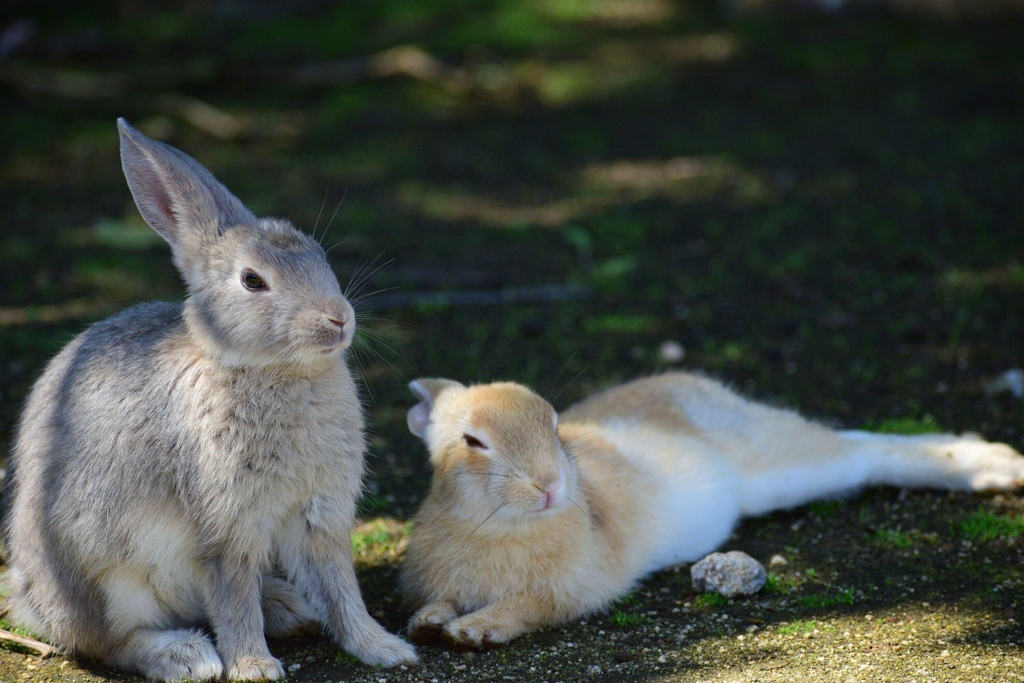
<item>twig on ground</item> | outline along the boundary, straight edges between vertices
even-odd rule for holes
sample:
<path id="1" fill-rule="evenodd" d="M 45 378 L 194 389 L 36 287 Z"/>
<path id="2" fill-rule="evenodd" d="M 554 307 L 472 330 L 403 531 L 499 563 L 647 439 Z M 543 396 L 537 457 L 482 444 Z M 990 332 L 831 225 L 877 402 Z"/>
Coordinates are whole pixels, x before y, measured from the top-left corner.
<path id="1" fill-rule="evenodd" d="M 41 658 L 46 658 L 56 654 L 58 650 L 52 646 L 32 638 L 22 636 L 0 629 L 0 641 L 10 642 L 14 643 L 38 653 Z"/>

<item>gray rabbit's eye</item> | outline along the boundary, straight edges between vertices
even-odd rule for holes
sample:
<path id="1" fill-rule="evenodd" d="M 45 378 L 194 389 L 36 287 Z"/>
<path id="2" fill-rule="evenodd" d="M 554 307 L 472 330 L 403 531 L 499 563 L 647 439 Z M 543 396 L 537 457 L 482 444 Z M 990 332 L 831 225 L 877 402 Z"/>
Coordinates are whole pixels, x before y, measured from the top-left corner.
<path id="1" fill-rule="evenodd" d="M 251 291 L 263 291 L 268 289 L 266 282 L 257 274 L 250 270 L 242 272 L 241 280 L 244 287 Z"/>

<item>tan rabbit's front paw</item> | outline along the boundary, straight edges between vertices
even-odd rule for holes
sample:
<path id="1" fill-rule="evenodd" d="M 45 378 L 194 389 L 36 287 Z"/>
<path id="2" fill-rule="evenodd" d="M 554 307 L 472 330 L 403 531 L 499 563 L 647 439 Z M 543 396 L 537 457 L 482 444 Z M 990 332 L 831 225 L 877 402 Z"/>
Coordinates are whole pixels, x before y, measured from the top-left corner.
<path id="1" fill-rule="evenodd" d="M 281 662 L 272 657 L 248 656 L 240 657 L 228 667 L 226 677 L 230 681 L 248 681 L 277 680 L 285 677 L 285 673 Z"/>
<path id="2" fill-rule="evenodd" d="M 410 620 L 408 627 L 410 639 L 418 645 L 428 645 L 437 644 L 444 639 L 443 627 L 458 616 L 454 606 L 448 602 L 437 602 L 426 606 L 417 611 Z"/>
<path id="3" fill-rule="evenodd" d="M 504 643 L 514 638 L 521 633 L 523 629 L 511 627 L 508 623 L 499 622 L 486 615 L 481 615 L 477 613 L 465 616 L 450 622 L 443 629 L 444 636 L 449 642 L 460 646 L 477 648 Z"/>

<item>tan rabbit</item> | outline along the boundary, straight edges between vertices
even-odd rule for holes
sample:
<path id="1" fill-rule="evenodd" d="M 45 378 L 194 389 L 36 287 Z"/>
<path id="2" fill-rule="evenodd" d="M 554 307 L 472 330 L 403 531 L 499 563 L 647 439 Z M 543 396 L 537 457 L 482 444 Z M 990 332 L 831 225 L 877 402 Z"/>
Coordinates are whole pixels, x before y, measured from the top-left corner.
<path id="1" fill-rule="evenodd" d="M 674 373 L 638 380 L 595 395 L 558 415 L 550 404 L 520 384 L 504 383 L 466 387 L 448 379 L 419 379 L 409 385 L 421 402 L 408 412 L 409 428 L 426 442 L 434 471 L 431 489 L 414 520 L 413 534 L 401 575 L 403 591 L 419 608 L 409 623 L 414 640 L 429 640 L 441 633 L 450 641 L 469 646 L 504 642 L 530 630 L 556 624 L 605 607 L 650 571 L 701 558 L 724 542 L 739 519 L 876 484 L 974 490 L 1012 488 L 1024 479 L 1024 457 L 1009 447 L 967 435 L 896 436 L 829 429 L 790 412 L 747 401 L 716 382 L 693 374 Z"/>
<path id="2" fill-rule="evenodd" d="M 389 665 L 417 661 L 412 646 L 385 631 L 366 611 L 351 562 L 349 534 L 363 477 L 364 424 L 356 386 L 345 359 L 355 328 L 354 315 L 319 244 L 284 220 L 257 218 L 204 168 L 180 151 L 148 138 L 119 119 L 122 162 L 128 184 L 145 221 L 167 240 L 190 293 L 186 302 L 140 304 L 97 323 L 72 340 L 50 363 L 28 399 L 11 457 L 5 501 L 9 508 L 4 524 L 15 621 L 61 647 L 161 680 L 198 679 L 262 680 L 283 678 L 285 670 L 269 651 L 264 634 L 279 635 L 319 621 L 339 645 L 367 663 Z"/>

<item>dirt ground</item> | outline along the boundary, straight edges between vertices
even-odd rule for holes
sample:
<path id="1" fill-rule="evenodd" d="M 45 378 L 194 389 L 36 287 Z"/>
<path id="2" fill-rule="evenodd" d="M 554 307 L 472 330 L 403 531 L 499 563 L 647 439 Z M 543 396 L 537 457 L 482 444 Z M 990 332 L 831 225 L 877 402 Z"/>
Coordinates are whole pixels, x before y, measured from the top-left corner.
<path id="1" fill-rule="evenodd" d="M 405 429 L 409 379 L 430 375 L 469 381 L 512 379 L 528 384 L 560 406 L 617 381 L 670 368 L 698 369 L 758 398 L 836 425 L 870 429 L 974 431 L 1024 449 L 1024 401 L 987 389 L 1003 372 L 1024 366 L 1024 41 L 1024 16 L 1013 11 L 972 17 L 894 12 L 866 2 L 835 14 L 741 10 L 732 4 L 659 0 L 566 2 L 388 0 L 330 5 L 306 0 L 285 11 L 277 2 L 191 3 L 181 12 L 129 3 L 18 4 L 0 12 L 0 32 L 19 17 L 34 21 L 33 38 L 0 57 L 0 445 L 6 452 L 23 402 L 46 360 L 87 324 L 136 301 L 184 296 L 165 247 L 138 218 L 120 172 L 114 118 L 119 115 L 198 158 L 255 210 L 325 232 L 341 282 L 355 281 L 363 336 L 352 358 L 365 382 L 372 443 L 365 520 L 355 537 L 366 602 L 387 627 L 399 631 L 410 614 L 393 594 L 407 526 L 429 482 L 423 448 Z M 873 489 L 852 497 L 745 521 L 727 545 L 764 561 L 781 554 L 766 592 L 724 602 L 693 593 L 687 568 L 655 574 L 607 612 L 476 654 L 423 647 L 420 667 L 389 671 L 358 665 L 321 637 L 270 644 L 294 681 L 1021 681 L 1023 498 Z M 135 681 L 94 664 L 0 650 L 0 681 Z M 667 341 L 683 347 L 680 362 L 661 351 Z"/>

